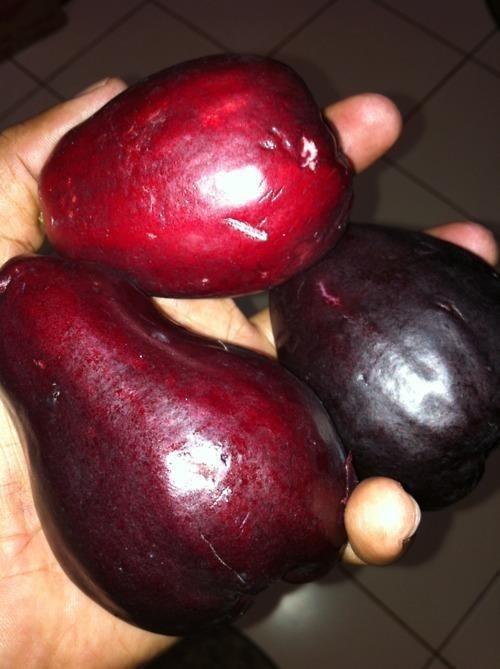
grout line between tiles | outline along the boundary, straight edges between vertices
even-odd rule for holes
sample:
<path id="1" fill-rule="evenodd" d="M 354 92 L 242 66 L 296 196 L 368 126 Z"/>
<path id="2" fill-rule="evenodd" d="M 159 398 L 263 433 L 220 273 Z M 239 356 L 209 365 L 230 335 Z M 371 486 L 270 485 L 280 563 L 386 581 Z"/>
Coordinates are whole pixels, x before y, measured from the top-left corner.
<path id="1" fill-rule="evenodd" d="M 493 36 L 497 34 L 499 30 L 498 28 L 494 28 L 490 33 L 483 38 L 469 54 L 471 61 L 475 64 L 482 67 L 492 74 L 498 78 L 500 78 L 500 72 L 486 63 L 478 59 L 477 55 L 479 51 Z"/>
<path id="2" fill-rule="evenodd" d="M 269 57 L 272 57 L 292 39 L 295 37 L 333 5 L 338 0 L 329 0 L 306 19 L 299 24 L 296 28 L 283 38 L 271 49 L 265 54 Z"/>
<path id="3" fill-rule="evenodd" d="M 409 179 L 435 197 L 454 209 L 468 220 L 472 220 L 479 223 L 483 222 L 487 226 L 489 221 L 482 221 L 467 211 L 460 205 L 437 190 L 427 182 L 414 174 L 406 168 L 402 167 L 397 161 L 387 156 L 385 156 L 380 159 L 391 167 L 395 169 Z"/>
<path id="4" fill-rule="evenodd" d="M 469 59 L 469 55 L 464 55 L 427 93 L 407 112 L 403 116 L 403 122 L 405 123 L 419 111 L 442 87 L 447 84 L 464 65 Z"/>
<path id="5" fill-rule="evenodd" d="M 191 30 L 210 42 L 215 46 L 225 52 L 231 51 L 227 47 L 197 25 L 176 12 L 170 8 L 155 0 L 151 0 L 147 3 L 153 5 L 158 9 L 162 11 L 184 25 Z"/>
<path id="6" fill-rule="evenodd" d="M 431 37 L 442 43 L 444 45 L 465 56 L 477 47 L 473 47 L 469 52 L 450 41 L 439 33 L 427 27 L 427 26 L 393 6 L 387 3 L 383 0 L 370 0 L 375 4 L 397 16 L 411 25 L 419 29 Z"/>
<path id="7" fill-rule="evenodd" d="M 102 33 L 92 39 L 91 41 L 81 48 L 66 61 L 50 73 L 47 77 L 45 81 L 47 84 L 58 76 L 62 72 L 84 55 L 85 53 L 108 37 L 113 31 L 124 23 L 147 4 L 148 4 L 149 0 L 142 0 L 113 23 L 106 28 Z"/>
<path id="8" fill-rule="evenodd" d="M 434 654 L 432 654 L 425 662 L 421 669 L 429 669 L 429 668 L 434 660 L 436 659 Z"/>
<path id="9" fill-rule="evenodd" d="M 481 60 L 475 55 L 471 56 L 471 62 L 472 62 L 476 65 L 483 68 L 491 74 L 499 78 L 500 78 L 500 71 L 499 71 L 487 63 Z"/>
<path id="10" fill-rule="evenodd" d="M 463 626 L 476 608 L 481 602 L 493 586 L 500 576 L 500 570 L 498 570 L 488 581 L 484 587 L 479 592 L 466 610 L 437 647 L 437 652 L 439 656 L 442 660 L 441 652 Z"/>
<path id="11" fill-rule="evenodd" d="M 38 93 L 42 89 L 46 90 L 57 97 L 59 100 L 63 101 L 64 99 L 60 94 L 56 92 L 51 88 L 42 83 L 37 86 L 36 88 L 32 89 L 26 94 L 19 99 L 0 114 L 0 122 L 4 119 L 8 117 L 12 113 L 14 113 L 16 109 L 24 104 Z"/>
<path id="12" fill-rule="evenodd" d="M 441 656 L 437 654 L 434 654 L 429 657 L 421 668 L 422 669 L 429 669 L 433 663 L 436 659 L 440 661 L 442 666 L 448 669 L 457 669 L 455 666 L 451 664 Z"/>
<path id="13" fill-rule="evenodd" d="M 339 564 L 338 569 L 348 578 L 367 596 L 392 619 L 409 634 L 421 645 L 425 647 L 432 654 L 432 658 L 436 657 L 443 662 L 448 669 L 453 669 L 445 659 L 440 656 L 438 650 L 428 642 L 415 630 L 401 618 L 386 604 L 368 588 L 361 582 L 349 571 Z"/>
<path id="14" fill-rule="evenodd" d="M 17 61 L 15 57 L 12 57 L 5 62 L 10 62 L 13 66 L 31 79 L 32 79 L 34 83 L 39 84 L 43 83 L 41 79 L 35 74 L 29 70 Z"/>
<path id="15" fill-rule="evenodd" d="M 26 93 L 5 109 L 0 113 L 0 121 L 5 118 L 10 114 L 14 112 L 16 108 L 17 108 L 23 104 L 38 92 L 40 87 L 38 85 L 34 85 L 36 86 L 27 93 Z"/>
<path id="16" fill-rule="evenodd" d="M 22 72 L 36 81 L 38 85 L 48 90 L 52 94 L 62 100 L 65 98 L 45 80 L 34 73 L 27 67 L 20 62 L 16 61 L 15 57 L 12 59 L 14 63 Z M 27 98 L 30 96 L 26 96 L 26 100 Z"/>
<path id="17" fill-rule="evenodd" d="M 442 79 L 433 86 L 428 93 L 423 96 L 404 116 L 404 122 L 408 121 L 416 112 L 422 108 L 424 104 L 428 102 L 444 85 L 448 83 L 463 66 L 468 62 L 474 62 L 475 66 L 482 67 L 484 66 L 480 63 L 476 62 L 473 58 L 477 52 L 490 38 L 497 29 L 489 33 L 468 53 L 464 55 L 454 67 L 452 67 L 450 71 L 442 77 Z M 495 73 L 495 77 L 500 77 L 500 73 Z M 489 69 L 485 68 L 489 73 Z"/>
<path id="18" fill-rule="evenodd" d="M 44 89 L 62 101 L 64 98 L 54 89 L 41 78 L 19 62 L 14 57 L 10 59 L 11 64 L 26 76 L 33 80 L 34 87 L 14 102 L 8 107 L 0 113 L 0 121 L 12 113 L 19 107 L 25 103 L 42 89 Z"/>
<path id="19" fill-rule="evenodd" d="M 0 113 L 0 120 L 8 115 L 21 105 L 38 91 L 40 86 L 44 84 L 38 77 L 28 70 L 20 65 L 13 57 L 5 60 L 15 68 L 21 71 L 26 76 L 33 81 L 33 88 L 31 88 L 25 93 L 18 98 L 16 100 Z"/>

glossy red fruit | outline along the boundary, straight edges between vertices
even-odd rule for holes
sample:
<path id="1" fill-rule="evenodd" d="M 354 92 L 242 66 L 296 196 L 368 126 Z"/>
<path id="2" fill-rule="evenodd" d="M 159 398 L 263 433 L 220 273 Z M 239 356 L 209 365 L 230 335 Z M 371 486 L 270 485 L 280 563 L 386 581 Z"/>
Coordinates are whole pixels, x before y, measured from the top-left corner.
<path id="1" fill-rule="evenodd" d="M 492 448 L 500 443 L 500 276 L 479 258 L 461 248 L 421 233 L 372 225 L 351 224 L 336 248 L 314 267 L 272 291 L 270 301 L 273 326 L 280 360 L 315 390 L 329 412 L 346 448 L 352 452 L 354 465 L 360 478 L 381 474 L 399 480 L 425 509 L 444 507 L 467 495 L 475 486 L 483 473 L 485 460 Z"/>
<path id="2" fill-rule="evenodd" d="M 331 568 L 344 541 L 343 511 L 352 481 L 351 469 L 329 419 L 315 395 L 275 361 L 239 348 L 192 334 L 162 317 L 151 300 L 109 269 L 46 257 L 13 259 L 0 273 L 0 382 L 25 433 L 34 497 L 46 536 L 64 569 L 83 590 L 114 613 L 139 626 L 162 633 L 186 633 L 213 622 L 229 621 L 247 609 L 255 594 L 277 579 L 300 581 L 316 578 Z"/>
<path id="3" fill-rule="evenodd" d="M 304 83 L 292 69 L 278 62 L 257 56 L 219 55 L 183 63 L 159 73 L 128 89 L 83 123 L 69 132 L 59 143 L 42 172 L 39 192 L 47 236 L 58 251 L 71 258 L 102 261 L 135 277 L 143 289 L 152 294 L 178 296 L 238 295 L 263 290 L 279 283 L 319 258 L 335 243 L 344 227 L 351 200 L 351 170 Z"/>

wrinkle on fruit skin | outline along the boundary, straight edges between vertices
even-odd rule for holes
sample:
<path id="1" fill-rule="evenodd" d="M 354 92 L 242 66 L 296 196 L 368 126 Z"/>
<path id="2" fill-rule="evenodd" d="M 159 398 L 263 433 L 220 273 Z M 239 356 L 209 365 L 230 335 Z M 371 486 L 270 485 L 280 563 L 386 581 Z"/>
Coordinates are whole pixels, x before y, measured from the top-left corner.
<path id="1" fill-rule="evenodd" d="M 12 279 L 12 277 L 8 276 L 7 277 L 3 277 L 0 281 L 0 294 L 2 294 L 7 288 L 9 284 Z"/>
<path id="2" fill-rule="evenodd" d="M 209 547 L 216 559 L 236 577 L 240 584 L 247 587 L 247 583 L 244 577 L 236 570 L 231 567 L 220 555 L 215 548 L 212 542 L 200 531 L 200 537 Z"/>
<path id="3" fill-rule="evenodd" d="M 340 298 L 336 295 L 331 294 L 325 287 L 324 281 L 319 281 L 317 285 L 320 291 L 321 295 L 325 302 L 325 303 L 334 307 L 339 307 L 342 303 Z"/>
<path id="4" fill-rule="evenodd" d="M 447 312 L 454 315 L 465 323 L 467 322 L 464 316 L 458 307 L 452 302 L 436 301 L 435 304 L 438 308 L 438 309 L 442 309 Z"/>
<path id="5" fill-rule="evenodd" d="M 267 232 L 247 222 L 239 220 L 232 218 L 226 218 L 222 220 L 234 229 L 240 231 L 244 235 L 253 239 L 260 241 L 266 242 L 269 237 Z M 265 220 L 261 223 L 265 223 Z"/>

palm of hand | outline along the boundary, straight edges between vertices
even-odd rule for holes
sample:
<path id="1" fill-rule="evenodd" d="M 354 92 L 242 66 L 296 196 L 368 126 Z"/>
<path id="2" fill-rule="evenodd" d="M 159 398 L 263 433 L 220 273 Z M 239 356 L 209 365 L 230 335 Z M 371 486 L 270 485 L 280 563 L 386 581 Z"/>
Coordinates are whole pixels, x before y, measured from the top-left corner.
<path id="1" fill-rule="evenodd" d="M 139 630 L 114 617 L 91 600 L 74 585 L 60 568 L 42 532 L 31 494 L 28 470 L 19 437 L 4 407 L 0 406 L 0 644 L 3 666 L 29 668 L 52 667 L 97 668 L 133 667 L 169 645 L 170 639 Z"/>
<path id="2" fill-rule="evenodd" d="M 42 532 L 31 493 L 28 470 L 19 437 L 0 403 L 0 649 L 2 665 L 27 669 L 45 667 L 100 668 L 135 667 L 172 643 L 171 639 L 140 630 L 114 617 L 83 594 L 61 570 Z M 112 80 L 90 94 L 65 103 L 0 137 L 0 264 L 14 255 L 36 249 L 41 242 L 41 233 L 36 223 L 38 211 L 37 180 L 41 168 L 55 142 L 68 129 L 88 116 L 125 87 L 120 81 Z M 356 553 L 366 560 L 381 563 L 396 559 L 402 550 L 403 539 L 416 528 L 414 504 L 398 485 L 388 479 L 380 479 L 370 486 L 359 485 L 349 501 L 347 510 L 355 521 L 348 533 L 351 544 L 357 539 Z M 396 140 L 399 130 L 399 115 L 388 101 L 377 96 L 362 96 L 341 102 L 326 111 L 341 131 L 344 149 L 358 171 L 365 168 Z M 273 355 L 274 349 L 268 315 L 264 312 L 247 321 L 232 300 L 190 300 L 158 299 L 159 306 L 174 320 L 199 332 Z M 495 261 L 496 246 L 475 228 L 469 230 L 468 246 Z M 455 242 L 464 238 L 464 229 L 449 227 L 437 233 Z M 349 545 L 345 553 L 350 560 L 358 559 Z M 391 526 L 387 524 L 387 518 L 396 519 Z"/>

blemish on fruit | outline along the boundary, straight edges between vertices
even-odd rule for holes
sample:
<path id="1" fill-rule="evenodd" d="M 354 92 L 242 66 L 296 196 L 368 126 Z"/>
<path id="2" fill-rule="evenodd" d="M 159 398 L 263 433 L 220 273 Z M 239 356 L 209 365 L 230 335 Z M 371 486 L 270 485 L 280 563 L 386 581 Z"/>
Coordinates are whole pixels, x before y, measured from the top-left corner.
<path id="1" fill-rule="evenodd" d="M 275 150 L 277 147 L 276 141 L 271 138 L 266 139 L 259 142 L 259 146 L 267 150 Z"/>
<path id="2" fill-rule="evenodd" d="M 292 144 L 284 132 L 280 130 L 276 127 L 271 127 L 271 133 L 280 140 L 281 145 L 287 152 L 292 152 L 293 148 Z"/>
<path id="3" fill-rule="evenodd" d="M 457 306 L 451 302 L 446 302 L 442 301 L 435 303 L 438 308 L 458 317 L 461 320 L 465 322 L 465 317 Z"/>
<path id="4" fill-rule="evenodd" d="M 219 339 L 217 339 L 217 341 L 223 349 L 225 352 L 229 351 L 229 349 L 225 342 L 223 340 Z"/>
<path id="5" fill-rule="evenodd" d="M 8 286 L 11 281 L 11 276 L 7 276 L 1 279 L 0 280 L 0 294 L 4 293 Z"/>
<path id="6" fill-rule="evenodd" d="M 247 222 L 232 218 L 226 218 L 222 220 L 227 223 L 231 227 L 249 237 L 258 241 L 268 241 L 268 234 L 267 232 L 256 227 Z"/>
<path id="7" fill-rule="evenodd" d="M 307 139 L 305 136 L 301 138 L 301 144 L 300 155 L 303 159 L 301 167 L 305 168 L 309 168 L 311 171 L 315 171 L 317 167 L 318 157 L 318 150 L 316 145 L 314 141 Z"/>
<path id="8" fill-rule="evenodd" d="M 51 383 L 51 389 L 50 394 L 48 399 L 48 403 L 53 406 L 57 403 L 61 395 L 61 391 L 60 388 L 56 382 Z"/>
<path id="9" fill-rule="evenodd" d="M 324 302 L 330 305 L 337 307 L 341 306 L 341 299 L 337 296 L 330 294 L 326 289 L 323 281 L 319 281 L 317 284 Z"/>
<path id="10" fill-rule="evenodd" d="M 167 335 L 164 333 L 160 331 L 155 331 L 152 333 L 152 337 L 157 340 L 163 343 L 169 343 L 169 339 Z"/>

